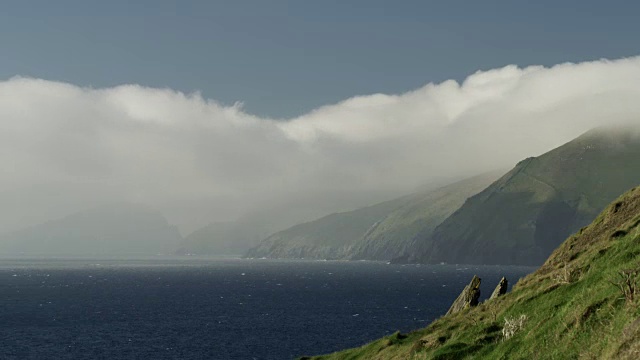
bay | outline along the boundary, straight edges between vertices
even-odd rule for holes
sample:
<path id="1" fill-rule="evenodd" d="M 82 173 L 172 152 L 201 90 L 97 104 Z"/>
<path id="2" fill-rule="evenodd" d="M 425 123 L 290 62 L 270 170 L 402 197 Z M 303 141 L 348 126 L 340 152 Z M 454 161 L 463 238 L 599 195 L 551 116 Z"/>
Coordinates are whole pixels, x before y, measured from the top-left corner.
<path id="1" fill-rule="evenodd" d="M 325 353 L 359 345 L 396 331 L 406 332 L 423 327 L 446 312 L 450 304 L 475 273 L 481 277 L 483 298 L 489 295 L 502 276 L 507 276 L 511 283 L 535 269 L 530 267 L 443 265 L 391 265 L 379 262 L 302 261 L 224 259 L 175 259 L 118 260 L 65 259 L 51 260 L 0 260 L 0 351 L 5 359 L 71 359 L 84 358 L 129 359 L 291 359 L 304 355 Z"/>

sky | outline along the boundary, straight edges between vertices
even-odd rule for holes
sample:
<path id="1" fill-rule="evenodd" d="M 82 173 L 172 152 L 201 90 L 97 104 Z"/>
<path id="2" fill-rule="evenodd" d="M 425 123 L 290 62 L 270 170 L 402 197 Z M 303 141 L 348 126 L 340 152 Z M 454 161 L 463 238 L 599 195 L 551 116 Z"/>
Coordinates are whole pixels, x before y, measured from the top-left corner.
<path id="1" fill-rule="evenodd" d="M 6 0 L 0 12 L 0 80 L 19 75 L 72 83 L 80 86 L 105 87 L 130 83 L 188 92 L 200 91 L 204 97 L 229 105 L 242 101 L 247 112 L 264 117 L 285 119 L 301 115 L 318 107 L 338 102 L 352 96 L 378 93 L 395 94 L 413 90 L 428 83 L 454 79 L 460 81 L 478 70 L 487 70 L 513 64 L 521 66 L 542 65 L 633 56 L 638 54 L 637 35 L 640 31 L 637 20 L 640 4 L 630 1 L 495 1 L 383 1 L 377 0 L 355 1 L 242 1 L 170 1 L 164 0 L 54 1 Z"/>
<path id="2" fill-rule="evenodd" d="M 142 1 L 132 2 L 46 1 L 7 1 L 0 16 L 0 162 L 0 231 L 9 231 L 108 201 L 133 201 L 160 208 L 185 234 L 211 221 L 232 219 L 280 204 L 298 203 L 310 208 L 335 199 L 334 212 L 404 194 L 427 184 L 513 166 L 518 160 L 546 152 L 596 126 L 640 120 L 640 61 L 636 37 L 640 27 L 633 16 L 639 6 L 613 2 L 489 2 L 350 2 Z"/>

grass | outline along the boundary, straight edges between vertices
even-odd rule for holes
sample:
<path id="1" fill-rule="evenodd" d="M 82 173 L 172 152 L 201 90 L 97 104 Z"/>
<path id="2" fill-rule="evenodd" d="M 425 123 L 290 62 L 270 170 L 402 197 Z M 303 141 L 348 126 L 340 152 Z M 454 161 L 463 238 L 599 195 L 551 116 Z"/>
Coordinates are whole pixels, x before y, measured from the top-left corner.
<path id="1" fill-rule="evenodd" d="M 640 142 L 637 137 L 629 135 L 631 131 L 615 129 L 595 129 L 562 146 L 537 157 L 523 160 L 511 171 L 479 194 L 471 198 L 459 209 L 436 228 L 430 238 L 420 240 L 427 245 L 415 252 L 414 256 L 418 262 L 437 263 L 444 261 L 448 263 L 501 264 L 523 264 L 536 265 L 542 263 L 557 246 L 572 233 L 591 222 L 608 204 L 623 192 L 635 185 L 640 177 Z"/>
<path id="2" fill-rule="evenodd" d="M 640 358 L 640 292 L 631 300 L 619 286 L 624 274 L 640 269 L 640 187 L 626 194 L 611 205 L 589 226 L 567 239 L 537 271 L 518 282 L 511 293 L 462 312 L 440 318 L 426 328 L 407 334 L 394 334 L 361 347 L 312 358 L 318 360 L 377 359 L 634 359 Z M 504 336 L 505 324 L 525 318 L 509 338 Z M 632 275 L 631 287 L 635 287 L 639 279 L 637 273 Z"/>
<path id="3" fill-rule="evenodd" d="M 246 254 L 251 257 L 296 258 L 371 260 L 389 260 L 401 255 L 411 243 L 416 234 L 422 231 L 430 232 L 448 216 L 463 204 L 466 198 L 480 191 L 499 176 L 496 171 L 471 178 L 430 191 L 415 193 L 392 200 L 351 211 L 331 214 L 316 220 L 297 225 L 271 235 Z"/>

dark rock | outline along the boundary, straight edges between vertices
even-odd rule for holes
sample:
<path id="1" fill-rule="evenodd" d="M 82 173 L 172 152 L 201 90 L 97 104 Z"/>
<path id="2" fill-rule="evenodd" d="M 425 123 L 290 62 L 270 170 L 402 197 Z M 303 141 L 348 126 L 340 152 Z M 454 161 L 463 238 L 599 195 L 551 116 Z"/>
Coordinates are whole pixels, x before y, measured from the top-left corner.
<path id="1" fill-rule="evenodd" d="M 507 277 L 502 277 L 498 285 L 497 285 L 489 299 L 490 300 L 506 294 L 508 287 L 508 282 L 506 278 Z"/>
<path id="2" fill-rule="evenodd" d="M 410 262 L 410 256 L 407 254 L 390 259 L 390 264 L 409 264 Z"/>
<path id="3" fill-rule="evenodd" d="M 447 315 L 457 313 L 465 309 L 470 307 L 474 307 L 478 305 L 478 300 L 480 296 L 480 287 L 481 279 L 475 275 L 474 276 L 470 283 L 464 288 L 462 292 L 458 297 L 453 303 L 447 313 Z"/>

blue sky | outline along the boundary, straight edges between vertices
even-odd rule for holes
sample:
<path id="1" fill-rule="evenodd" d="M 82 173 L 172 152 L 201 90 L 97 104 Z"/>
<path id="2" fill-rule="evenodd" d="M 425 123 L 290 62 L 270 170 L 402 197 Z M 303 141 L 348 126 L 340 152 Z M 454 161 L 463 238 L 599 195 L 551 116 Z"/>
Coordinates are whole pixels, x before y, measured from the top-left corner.
<path id="1" fill-rule="evenodd" d="M 631 1 L 334 1 L 120 1 L 3 1 L 0 13 L 0 80 L 18 75 L 67 82 L 82 86 L 102 87 L 130 83 L 154 87 L 167 87 L 186 92 L 200 90 L 203 96 L 228 104 L 243 101 L 247 112 L 265 117 L 290 118 L 326 104 L 335 103 L 355 95 L 378 93 L 401 93 L 434 82 L 450 79 L 461 80 L 473 72 L 514 64 L 524 66 L 533 64 L 550 65 L 560 63 L 632 56 L 639 53 L 640 24 L 637 20 L 640 5 Z"/>

